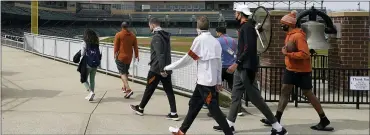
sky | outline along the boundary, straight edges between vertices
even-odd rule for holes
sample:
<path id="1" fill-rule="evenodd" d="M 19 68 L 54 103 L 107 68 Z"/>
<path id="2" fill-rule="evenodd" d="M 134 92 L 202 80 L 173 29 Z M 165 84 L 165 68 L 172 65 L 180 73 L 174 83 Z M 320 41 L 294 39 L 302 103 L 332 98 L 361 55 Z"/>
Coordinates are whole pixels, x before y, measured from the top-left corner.
<path id="1" fill-rule="evenodd" d="M 354 0 L 350 2 L 337 2 L 341 0 L 334 1 L 332 0 L 333 1 L 326 0 L 328 1 L 324 1 L 323 6 L 333 11 L 353 10 L 357 10 L 359 9 L 359 5 L 358 4 L 360 3 L 360 8 L 363 10 L 369 11 L 369 1 L 365 2 L 363 1 L 361 2 L 357 2 L 361 0 Z M 288 2 L 282 3 L 281 2 L 277 4 L 276 3 L 275 8 L 284 9 L 288 9 Z M 304 1 L 300 2 L 291 2 L 291 8 L 297 7 L 304 8 Z M 319 1 L 319 3 L 315 2 L 310 2 L 312 3 L 308 3 L 307 6 L 308 8 L 314 5 L 316 8 L 320 8 L 321 6 Z M 261 5 L 268 8 L 271 7 L 272 9 L 272 2 L 268 2 L 270 3 L 261 3 Z M 251 7 L 249 8 L 253 8 L 257 7 L 258 4 L 256 3 L 254 4 L 249 4 L 247 5 Z"/>

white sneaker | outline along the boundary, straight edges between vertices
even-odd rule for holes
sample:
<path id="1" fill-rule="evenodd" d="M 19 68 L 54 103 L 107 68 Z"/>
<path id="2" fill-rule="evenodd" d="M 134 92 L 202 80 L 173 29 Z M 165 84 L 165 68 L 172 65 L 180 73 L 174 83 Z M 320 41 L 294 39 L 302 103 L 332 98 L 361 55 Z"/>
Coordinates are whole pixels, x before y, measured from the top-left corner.
<path id="1" fill-rule="evenodd" d="M 169 131 L 173 133 L 177 133 L 179 130 L 179 128 L 171 127 L 170 125 L 169 130 Z"/>
<path id="2" fill-rule="evenodd" d="M 244 116 L 244 114 L 245 113 L 242 112 L 238 113 L 238 116 Z"/>
<path id="3" fill-rule="evenodd" d="M 86 100 L 93 101 L 95 94 L 95 93 L 90 92 L 88 96 L 85 97 Z"/>

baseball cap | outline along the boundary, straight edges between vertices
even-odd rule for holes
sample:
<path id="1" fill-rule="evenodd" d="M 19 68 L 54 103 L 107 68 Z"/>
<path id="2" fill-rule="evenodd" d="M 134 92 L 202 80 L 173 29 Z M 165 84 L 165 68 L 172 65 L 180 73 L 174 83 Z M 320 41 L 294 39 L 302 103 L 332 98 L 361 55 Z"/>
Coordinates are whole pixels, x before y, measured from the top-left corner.
<path id="1" fill-rule="evenodd" d="M 251 13 L 250 10 L 248 6 L 246 5 L 236 5 L 234 9 L 236 11 L 244 13 L 246 15 L 252 15 L 252 11 Z"/>

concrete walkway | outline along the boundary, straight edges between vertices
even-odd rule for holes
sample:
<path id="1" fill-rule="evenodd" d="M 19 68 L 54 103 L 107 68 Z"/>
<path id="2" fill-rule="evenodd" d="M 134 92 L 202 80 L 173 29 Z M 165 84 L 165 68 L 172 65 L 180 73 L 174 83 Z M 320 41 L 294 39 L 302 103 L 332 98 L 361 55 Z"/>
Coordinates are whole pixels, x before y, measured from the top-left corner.
<path id="1" fill-rule="evenodd" d="M 2 83 L 1 87 L 2 91 L 2 133 L 5 134 L 169 134 L 168 130 L 168 126 L 180 126 L 182 121 L 178 122 L 166 120 L 164 116 L 169 112 L 169 107 L 167 98 L 163 91 L 158 90 L 154 95 L 148 105 L 145 111 L 146 116 L 137 116 L 128 108 L 129 104 L 138 104 L 142 97 L 145 86 L 133 83 L 130 84 L 135 93 L 132 99 L 123 99 L 124 94 L 120 92 L 121 82 L 118 78 L 99 73 L 96 78 L 97 82 L 96 89 L 96 101 L 90 103 L 83 98 L 88 94 L 79 80 L 79 75 L 74 66 L 44 58 L 39 56 L 3 46 L 2 49 Z M 290 105 L 284 115 L 283 123 L 291 135 L 300 134 L 369 134 L 369 106 L 362 105 L 360 110 L 355 110 L 355 105 L 334 105 L 324 106 L 328 117 L 332 120 L 332 125 L 337 130 L 333 132 L 319 132 L 310 130 L 309 126 L 317 122 L 318 118 L 314 110 L 308 105 L 300 104 L 300 108 L 295 108 Z M 243 117 L 239 117 L 236 124 L 237 134 L 269 134 L 270 128 L 262 125 L 259 121 L 263 116 L 253 107 L 246 108 L 250 114 Z M 207 110 L 202 110 L 187 134 L 222 134 L 211 129 L 216 123 L 214 120 L 206 116 Z M 188 98 L 176 95 L 178 111 L 179 115 L 183 118 L 188 109 Z M 276 104 L 270 104 L 273 111 L 276 111 Z M 227 109 L 223 109 L 226 114 Z"/>

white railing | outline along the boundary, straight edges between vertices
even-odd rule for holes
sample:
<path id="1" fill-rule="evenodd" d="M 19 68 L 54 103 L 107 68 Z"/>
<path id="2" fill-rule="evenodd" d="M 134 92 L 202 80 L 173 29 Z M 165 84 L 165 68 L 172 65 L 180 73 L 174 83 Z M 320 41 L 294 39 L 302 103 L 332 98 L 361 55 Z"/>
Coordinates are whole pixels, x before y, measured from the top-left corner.
<path id="1" fill-rule="evenodd" d="M 2 37 L 1 39 L 3 45 L 21 49 L 25 51 L 37 54 L 42 55 L 42 56 L 64 61 L 68 63 L 73 63 L 73 58 L 76 53 L 80 50 L 82 41 L 77 39 L 59 37 L 43 35 L 37 35 L 29 33 L 24 33 L 24 42 L 17 41 L 10 39 Z M 196 63 L 194 63 L 180 70 L 173 70 L 172 81 L 174 88 L 184 91 L 188 92 L 192 92 L 195 87 L 196 77 Z M 140 61 L 135 61 L 135 58 L 131 63 L 129 72 L 132 78 L 143 80 L 146 81 L 148 70 L 149 72 L 149 66 L 148 64 L 150 60 L 150 49 L 145 47 L 139 47 L 139 55 Z M 114 58 L 113 49 L 113 43 L 100 43 L 100 49 L 103 55 L 100 68 L 102 72 L 109 73 L 114 73 L 118 74 L 118 72 Z M 172 62 L 179 60 L 184 54 L 184 53 L 172 51 Z"/>

